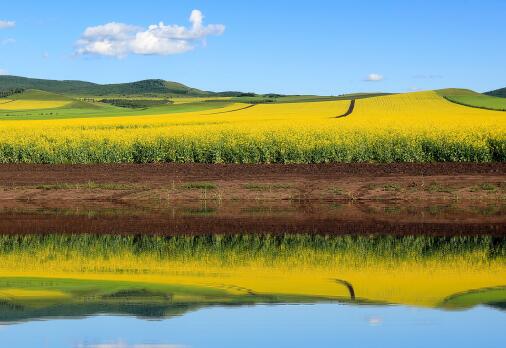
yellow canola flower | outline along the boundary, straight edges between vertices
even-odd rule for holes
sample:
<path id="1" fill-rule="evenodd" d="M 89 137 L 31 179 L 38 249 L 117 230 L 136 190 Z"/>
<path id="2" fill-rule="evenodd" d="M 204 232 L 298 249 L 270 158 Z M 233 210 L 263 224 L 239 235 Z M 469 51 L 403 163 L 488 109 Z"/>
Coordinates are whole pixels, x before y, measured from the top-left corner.
<path id="1" fill-rule="evenodd" d="M 13 101 L 0 103 L 0 110 L 10 110 L 8 111 L 25 110 L 49 109 L 62 107 L 68 105 L 71 101 L 54 101 L 32 100 L 15 100 Z"/>

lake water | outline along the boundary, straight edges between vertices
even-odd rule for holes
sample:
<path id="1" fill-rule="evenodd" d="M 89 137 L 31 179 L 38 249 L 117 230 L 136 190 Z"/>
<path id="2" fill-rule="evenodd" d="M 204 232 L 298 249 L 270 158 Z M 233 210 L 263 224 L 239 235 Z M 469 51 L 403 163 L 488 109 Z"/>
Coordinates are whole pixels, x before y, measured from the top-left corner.
<path id="1" fill-rule="evenodd" d="M 463 311 L 447 311 L 398 306 L 361 306 L 330 304 L 310 305 L 263 305 L 239 307 L 220 307 L 203 309 L 170 319 L 150 320 L 124 316 L 101 315 L 78 319 L 57 319 L 0 326 L 2 347 L 49 347 L 53 348 L 68 347 L 120 348 L 133 347 L 143 348 L 210 347 L 222 348 L 251 347 L 384 347 L 504 347 L 504 329 L 506 322 L 506 314 L 502 311 L 486 307 L 478 307 Z"/>
<path id="2" fill-rule="evenodd" d="M 451 220 L 446 209 L 437 233 L 407 233 L 403 230 L 393 234 L 338 233 L 235 233 L 225 229 L 223 234 L 181 234 L 97 234 L 96 227 L 104 223 L 96 214 L 86 214 L 88 233 L 50 233 L 69 226 L 67 220 L 81 216 L 43 211 L 38 219 L 35 212 L 18 211 L 1 213 L 16 233 L 0 234 L 0 347 L 147 348 L 230 347 L 503 347 L 506 322 L 506 238 L 501 235 L 501 218 L 498 214 L 482 226 L 486 230 L 491 227 L 497 233 L 482 233 L 479 224 L 460 234 L 454 232 L 454 226 L 445 234 L 443 227 Z M 36 234 L 18 233 L 33 224 L 34 219 L 47 229 Z M 288 217 L 265 225 L 281 230 Z M 432 224 L 407 216 L 419 225 L 430 229 Z M 193 216 L 208 224 L 212 221 L 208 215 Z M 125 215 L 105 213 L 103 219 Z M 319 214 L 305 224 L 312 227 Z M 166 213 L 158 211 L 160 220 Z"/>

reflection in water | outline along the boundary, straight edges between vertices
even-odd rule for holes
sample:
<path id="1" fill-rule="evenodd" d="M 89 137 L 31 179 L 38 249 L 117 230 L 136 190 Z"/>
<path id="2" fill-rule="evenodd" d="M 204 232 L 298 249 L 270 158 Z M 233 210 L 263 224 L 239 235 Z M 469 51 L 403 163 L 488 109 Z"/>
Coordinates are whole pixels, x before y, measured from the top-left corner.
<path id="1" fill-rule="evenodd" d="M 0 237 L 0 322 L 15 322 L 50 317 L 79 317 L 102 313 L 131 315 L 148 318 L 158 318 L 178 316 L 199 308 L 218 305 L 225 306 L 265 303 L 307 303 L 336 302 L 354 304 L 393 304 L 446 309 L 463 309 L 482 304 L 504 310 L 506 302 L 506 239 L 484 236 L 464 237 L 384 236 L 266 235 L 220 235 L 163 237 L 157 236 L 79 235 L 52 235 L 4 235 Z"/>
<path id="2" fill-rule="evenodd" d="M 137 234 L 216 234 L 263 233 L 376 234 L 411 234 L 422 233 L 434 235 L 476 234 L 501 235 L 506 228 L 506 203 L 498 201 L 473 201 L 411 202 L 407 204 L 384 201 L 348 202 L 316 201 L 257 201 L 212 200 L 197 202 L 193 201 L 167 202 L 138 201 L 131 203 L 108 201 L 76 202 L 54 201 L 34 202 L 30 201 L 20 202 L 16 201 L 0 202 L 0 234 L 50 233 Z"/>

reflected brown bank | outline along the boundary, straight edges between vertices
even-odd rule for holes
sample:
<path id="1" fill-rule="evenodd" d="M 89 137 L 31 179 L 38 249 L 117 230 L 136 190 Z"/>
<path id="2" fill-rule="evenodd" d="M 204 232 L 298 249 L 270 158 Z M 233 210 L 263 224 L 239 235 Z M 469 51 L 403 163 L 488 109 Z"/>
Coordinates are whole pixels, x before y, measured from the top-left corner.
<path id="1" fill-rule="evenodd" d="M 506 231 L 506 203 L 502 201 L 423 201 L 410 203 L 394 201 L 341 202 L 337 201 L 295 201 L 291 200 L 269 201 L 216 200 L 167 202 L 145 201 L 118 202 L 102 201 L 0 201 L 0 233 L 7 234 L 44 233 L 142 234 L 156 234 L 177 235 L 256 233 L 282 234 L 286 233 L 347 234 L 401 234 L 459 235 L 488 234 L 502 236 Z"/>

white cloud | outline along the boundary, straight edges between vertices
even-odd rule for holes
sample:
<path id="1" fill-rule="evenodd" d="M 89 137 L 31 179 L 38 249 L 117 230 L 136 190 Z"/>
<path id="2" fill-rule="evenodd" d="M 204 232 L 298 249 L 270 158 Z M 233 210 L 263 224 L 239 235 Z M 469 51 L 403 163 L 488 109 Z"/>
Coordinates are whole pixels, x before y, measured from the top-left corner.
<path id="1" fill-rule="evenodd" d="M 204 40 L 207 36 L 214 35 L 221 35 L 225 30 L 225 26 L 221 24 L 217 24 L 203 25 L 203 15 L 201 11 L 197 10 L 193 10 L 189 18 L 191 24 L 190 28 L 177 25 L 165 25 L 162 21 L 158 24 L 150 25 L 147 29 L 142 27 L 121 23 L 112 22 L 104 25 L 86 28 L 82 36 L 77 42 L 76 53 L 80 55 L 90 54 L 117 57 L 124 57 L 129 54 L 150 55 L 167 55 L 183 53 L 195 48 L 195 42 L 199 40 Z"/>
<path id="2" fill-rule="evenodd" d="M 8 75 L 8 71 L 4 69 L 1 69 L 0 67 L 0 75 Z"/>
<path id="3" fill-rule="evenodd" d="M 15 22 L 14 21 L 0 20 L 0 29 L 11 28 L 15 26 Z"/>
<path id="4" fill-rule="evenodd" d="M 374 73 L 370 73 L 365 80 L 366 81 L 372 82 L 376 82 L 384 80 L 384 76 L 380 75 L 382 74 Z"/>

